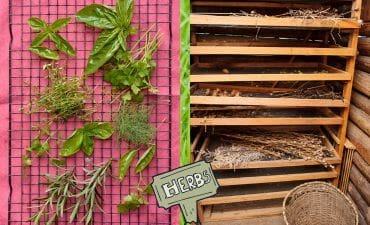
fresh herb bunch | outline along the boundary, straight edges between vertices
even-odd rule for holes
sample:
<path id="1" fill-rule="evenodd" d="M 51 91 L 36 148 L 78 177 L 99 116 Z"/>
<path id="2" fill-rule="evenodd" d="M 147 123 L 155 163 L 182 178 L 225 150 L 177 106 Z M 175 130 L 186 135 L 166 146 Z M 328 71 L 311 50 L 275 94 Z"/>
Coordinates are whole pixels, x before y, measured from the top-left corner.
<path id="1" fill-rule="evenodd" d="M 72 134 L 63 144 L 60 154 L 61 156 L 66 157 L 70 156 L 76 153 L 82 149 L 85 154 L 89 156 L 93 153 L 94 149 L 94 138 L 103 140 L 107 139 L 111 137 L 114 131 L 114 129 L 110 123 L 96 122 L 86 124 L 83 128 L 79 128 L 75 130 Z"/>
<path id="2" fill-rule="evenodd" d="M 150 35 L 151 28 L 145 34 L 135 45 L 128 54 L 124 55 L 121 57 L 116 57 L 117 63 L 118 65 L 110 69 L 104 76 L 104 80 L 111 83 L 113 88 L 121 90 L 128 90 L 122 99 L 126 100 L 130 100 L 135 97 L 139 95 L 142 89 L 149 89 L 152 93 L 156 93 L 157 89 L 150 84 L 150 81 L 153 69 L 156 67 L 156 63 L 153 59 L 153 55 L 157 50 L 160 44 L 161 35 L 157 32 L 152 38 Z M 142 48 L 138 48 L 139 44 L 145 37 L 145 44 Z"/>
<path id="3" fill-rule="evenodd" d="M 62 74 L 63 69 L 56 64 L 52 64 L 47 64 L 43 67 L 48 73 L 48 77 L 50 80 L 50 84 L 41 94 L 40 92 L 39 98 L 30 106 L 34 105 L 45 112 L 53 114 L 59 118 L 66 119 L 72 116 L 78 116 L 83 115 L 87 112 L 91 111 L 91 109 L 85 109 L 85 103 L 88 96 L 88 92 L 83 87 L 83 77 L 68 77 Z"/>
<path id="4" fill-rule="evenodd" d="M 89 26 L 99 28 L 103 30 L 97 39 L 91 51 L 85 71 L 86 74 L 91 74 L 95 72 L 115 55 L 118 51 L 125 52 L 127 51 L 126 40 L 129 35 L 136 33 L 136 29 L 131 26 L 131 22 L 133 15 L 133 8 L 134 4 L 133 0 L 117 0 L 115 9 L 99 4 L 92 4 L 85 7 L 79 11 L 76 15 L 77 20 L 85 23 Z"/>
<path id="5" fill-rule="evenodd" d="M 125 103 L 121 105 L 120 110 L 116 119 L 116 129 L 120 140 L 124 140 L 132 143 L 137 145 L 141 145 L 150 143 L 152 139 L 155 128 L 151 126 L 149 119 L 150 113 L 150 108 L 142 104 L 138 103 L 125 102 Z"/>
<path id="6" fill-rule="evenodd" d="M 49 25 L 43 20 L 39 18 L 34 17 L 29 19 L 29 24 L 32 29 L 39 32 L 32 42 L 31 44 L 30 51 L 40 56 L 40 57 L 54 60 L 58 60 L 60 57 L 57 51 L 51 49 L 47 47 L 41 46 L 47 38 L 51 39 L 57 49 L 69 55 L 74 56 L 76 53 L 71 44 L 58 33 L 58 31 L 66 26 L 70 22 L 70 18 L 62 18 L 57 20 L 50 25 Z"/>
<path id="7" fill-rule="evenodd" d="M 83 190 L 74 196 L 78 199 L 84 199 L 80 202 L 85 206 L 86 213 L 82 220 L 84 220 L 86 225 L 93 223 L 93 214 L 95 210 L 95 205 L 100 211 L 105 212 L 102 208 L 102 197 L 101 193 L 103 189 L 105 184 L 106 178 L 111 172 L 112 160 L 108 160 L 107 162 L 103 163 L 92 170 L 88 170 L 84 169 L 89 178 L 81 183 L 84 185 Z M 74 220 L 77 214 L 71 214 L 70 221 Z"/>
<path id="8" fill-rule="evenodd" d="M 74 195 L 76 191 L 79 191 L 79 188 L 77 184 L 76 177 L 74 171 L 67 170 L 60 175 L 52 175 L 46 174 L 45 177 L 47 180 L 48 187 L 46 191 L 47 196 L 39 198 L 33 200 L 37 201 L 41 204 L 35 207 L 39 210 L 34 214 L 33 214 L 29 220 L 34 222 L 35 225 L 40 224 L 41 220 L 44 219 L 44 223 L 49 225 L 56 221 L 58 217 L 62 217 L 64 213 L 68 210 L 67 205 L 69 199 Z"/>

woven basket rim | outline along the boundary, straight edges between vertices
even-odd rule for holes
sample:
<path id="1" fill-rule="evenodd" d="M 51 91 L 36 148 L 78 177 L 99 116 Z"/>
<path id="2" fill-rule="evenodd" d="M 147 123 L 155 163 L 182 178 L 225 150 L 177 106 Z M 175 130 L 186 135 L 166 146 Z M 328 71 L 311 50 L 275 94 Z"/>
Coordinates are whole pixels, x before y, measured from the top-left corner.
<path id="1" fill-rule="evenodd" d="M 352 209 L 355 215 L 355 219 L 356 221 L 354 225 L 358 225 L 359 221 L 358 215 L 357 208 L 353 202 L 352 202 L 348 196 L 347 196 L 335 186 L 329 183 L 320 181 L 315 181 L 311 182 L 308 182 L 300 185 L 296 187 L 289 191 L 287 195 L 285 197 L 283 203 L 283 215 L 286 225 L 293 225 L 288 222 L 286 214 L 286 206 L 287 202 L 291 195 L 299 189 L 300 189 L 307 186 L 314 185 L 324 185 L 328 187 L 332 190 L 336 192 L 341 196 L 348 202 Z"/>

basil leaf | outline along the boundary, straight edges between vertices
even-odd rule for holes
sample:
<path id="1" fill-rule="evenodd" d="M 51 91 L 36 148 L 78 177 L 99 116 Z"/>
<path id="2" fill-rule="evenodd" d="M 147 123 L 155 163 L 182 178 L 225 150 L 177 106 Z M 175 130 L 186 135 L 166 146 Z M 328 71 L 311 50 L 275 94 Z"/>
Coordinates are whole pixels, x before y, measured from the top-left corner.
<path id="1" fill-rule="evenodd" d="M 84 126 L 84 132 L 85 132 L 94 137 L 100 139 L 107 139 L 111 137 L 114 131 L 114 130 L 113 126 L 109 123 L 91 123 Z"/>
<path id="2" fill-rule="evenodd" d="M 90 5 L 85 7 L 76 13 L 76 18 L 78 21 L 86 23 L 87 25 L 103 29 L 112 29 L 116 27 L 115 21 L 116 15 L 117 17 L 116 12 L 115 12 L 111 9 L 105 6 L 97 4 L 92 4 Z"/>
<path id="3" fill-rule="evenodd" d="M 60 34 L 56 33 L 50 33 L 49 35 L 51 39 L 54 43 L 56 48 L 61 51 L 69 55 L 74 56 L 75 56 L 76 52 L 75 51 L 68 41 L 63 38 Z"/>
<path id="4" fill-rule="evenodd" d="M 39 18 L 33 17 L 29 19 L 28 22 L 31 28 L 36 31 L 42 30 L 47 28 L 48 26 L 46 22 Z"/>
<path id="5" fill-rule="evenodd" d="M 30 47 L 29 50 L 33 53 L 38 55 L 43 58 L 55 60 L 59 60 L 60 57 L 59 56 L 57 52 L 48 48 L 40 46 L 33 46 L 35 47 Z"/>
<path id="6" fill-rule="evenodd" d="M 128 195 L 124 198 L 124 202 L 117 205 L 117 211 L 120 213 L 126 213 L 130 211 L 138 208 L 142 205 L 148 204 L 148 203 L 142 195 L 138 195 L 137 193 L 130 193 L 132 194 Z"/>
<path id="7" fill-rule="evenodd" d="M 48 36 L 48 32 L 40 32 L 33 40 L 31 44 L 31 47 L 35 47 L 40 45 L 45 41 Z"/>
<path id="8" fill-rule="evenodd" d="M 129 150 L 125 155 L 123 155 L 119 161 L 118 172 L 118 177 L 120 181 L 124 181 L 123 180 L 127 173 L 133 160 L 136 155 L 138 151 L 139 150 L 131 149 L 133 150 Z"/>
<path id="9" fill-rule="evenodd" d="M 80 149 L 84 138 L 83 129 L 80 128 L 73 132 L 73 133 L 63 144 L 60 154 L 61 156 L 66 157 L 70 156 L 78 152 Z"/>
<path id="10" fill-rule="evenodd" d="M 133 0 L 117 0 L 116 5 L 116 9 L 118 17 L 116 18 L 118 19 L 117 23 L 121 25 L 128 26 L 130 25 L 131 20 L 133 16 L 133 10 L 134 4 Z"/>
<path id="11" fill-rule="evenodd" d="M 112 32 L 112 36 L 109 37 L 109 42 L 106 41 L 108 40 L 103 40 L 103 37 L 99 37 L 89 57 L 87 66 L 85 70 L 85 74 L 91 74 L 95 72 L 109 60 L 115 53 L 119 48 L 120 47 L 118 38 L 116 38 L 117 34 Z"/>
<path id="12" fill-rule="evenodd" d="M 59 19 L 58 19 L 52 23 L 49 27 L 51 31 L 55 31 L 54 32 L 59 30 L 65 27 L 70 22 L 71 18 L 61 18 Z"/>
<path id="13" fill-rule="evenodd" d="M 82 144 L 81 148 L 85 154 L 89 156 L 93 153 L 94 149 L 94 145 L 93 138 L 90 136 L 85 134 L 85 132 L 84 132 Z"/>
<path id="14" fill-rule="evenodd" d="M 135 172 L 138 173 L 142 172 L 150 163 L 152 160 L 156 151 L 156 149 L 154 145 L 151 145 L 140 158 L 137 163 L 136 165 Z"/>
<path id="15" fill-rule="evenodd" d="M 59 167 L 65 165 L 66 161 L 65 159 L 52 158 L 51 161 L 51 163 L 55 166 Z"/>
<path id="16" fill-rule="evenodd" d="M 119 42 L 123 51 L 126 51 L 127 50 L 126 45 L 127 42 L 126 41 L 128 36 L 127 31 L 121 31 L 118 36 Z"/>

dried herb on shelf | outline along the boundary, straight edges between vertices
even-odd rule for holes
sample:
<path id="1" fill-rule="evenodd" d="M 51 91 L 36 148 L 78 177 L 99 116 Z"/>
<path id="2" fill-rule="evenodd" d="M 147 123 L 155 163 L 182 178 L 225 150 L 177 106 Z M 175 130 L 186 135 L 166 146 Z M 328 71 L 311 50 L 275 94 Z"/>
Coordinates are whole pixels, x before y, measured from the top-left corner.
<path id="1" fill-rule="evenodd" d="M 133 0 L 117 0 L 115 9 L 103 5 L 95 4 L 89 5 L 77 12 L 76 17 L 78 21 L 83 22 L 90 26 L 99 28 L 103 30 L 96 41 L 91 51 L 85 71 L 86 74 L 91 74 L 95 72 L 108 61 L 120 50 L 125 53 L 127 49 L 126 40 L 129 35 L 136 33 L 136 29 L 131 26 L 131 20 L 133 16 Z"/>
<path id="2" fill-rule="evenodd" d="M 43 220 L 45 224 L 51 224 L 56 221 L 58 217 L 62 217 L 63 215 L 68 209 L 67 205 L 69 198 L 71 198 L 79 188 L 77 184 L 76 177 L 74 171 L 67 170 L 60 175 L 52 175 L 46 174 L 45 177 L 47 180 L 48 187 L 46 190 L 46 196 L 32 200 L 38 201 L 40 204 L 34 208 L 37 208 L 37 212 L 31 216 L 29 220 L 34 222 L 35 225 L 40 224 Z"/>
<path id="3" fill-rule="evenodd" d="M 130 167 L 133 160 L 137 154 L 138 150 L 134 149 L 132 149 L 130 150 L 120 158 L 119 162 L 118 171 L 118 177 L 120 181 L 124 181 L 123 180 L 129 170 Z"/>
<path id="4" fill-rule="evenodd" d="M 107 139 L 111 137 L 114 131 L 113 126 L 109 123 L 96 122 L 87 124 L 82 128 L 76 129 L 71 135 L 63 144 L 60 154 L 61 156 L 66 157 L 70 156 L 76 153 L 81 150 L 83 150 L 85 154 L 89 156 L 93 153 L 94 147 L 94 143 L 93 138 L 101 139 L 103 140 Z"/>
<path id="5" fill-rule="evenodd" d="M 62 18 L 58 19 L 50 25 L 49 25 L 43 20 L 39 18 L 34 17 L 29 19 L 29 24 L 32 29 L 39 32 L 33 40 L 31 44 L 30 51 L 40 56 L 40 57 L 54 60 L 58 60 L 60 57 L 57 51 L 51 49 L 47 47 L 41 46 L 47 38 L 51 39 L 57 49 L 69 55 L 74 56 L 76 53 L 71 44 L 58 33 L 60 29 L 64 28 L 70 21 L 70 18 Z"/>
<path id="6" fill-rule="evenodd" d="M 124 201 L 121 203 L 117 205 L 117 211 L 120 213 L 126 213 L 132 210 L 138 209 L 141 205 L 145 205 L 149 203 L 147 201 L 145 198 L 142 194 L 134 193 L 132 193 L 124 197 Z"/>
<path id="7" fill-rule="evenodd" d="M 91 170 L 84 169 L 87 174 L 89 178 L 80 183 L 84 185 L 81 191 L 74 196 L 78 199 L 85 208 L 86 213 L 82 220 L 85 221 L 86 225 L 93 223 L 93 214 L 96 206 L 100 211 L 105 212 L 102 208 L 102 201 L 103 201 L 101 193 L 103 190 L 105 183 L 106 177 L 111 174 L 112 160 L 107 160 L 109 161 L 105 162 Z M 73 221 L 77 215 L 78 209 L 75 209 L 76 213 L 72 213 L 70 217 L 70 221 Z M 80 206 L 76 206 L 77 208 Z"/>
<path id="8" fill-rule="evenodd" d="M 155 146 L 153 145 L 151 145 L 140 158 L 137 163 L 135 168 L 135 172 L 138 173 L 142 172 L 145 168 L 147 168 L 150 163 L 154 157 L 156 150 Z"/>
<path id="9" fill-rule="evenodd" d="M 91 109 L 85 108 L 85 103 L 87 99 L 88 95 L 87 91 L 83 86 L 83 77 L 68 77 L 65 75 L 63 75 L 63 69 L 56 64 L 47 64 L 43 67 L 48 73 L 48 77 L 50 81 L 49 86 L 45 88 L 36 101 L 31 104 L 31 113 L 35 111 L 34 107 L 36 107 L 38 112 L 45 112 L 53 114 L 56 117 L 64 120 L 72 116 L 81 116 L 91 111 Z"/>
<path id="10" fill-rule="evenodd" d="M 150 112 L 150 107 L 137 103 L 133 103 L 127 102 L 120 106 L 120 110 L 116 119 L 116 128 L 120 139 L 130 142 L 137 145 L 141 145 L 150 143 L 152 139 L 155 128 L 152 127 L 149 120 Z"/>

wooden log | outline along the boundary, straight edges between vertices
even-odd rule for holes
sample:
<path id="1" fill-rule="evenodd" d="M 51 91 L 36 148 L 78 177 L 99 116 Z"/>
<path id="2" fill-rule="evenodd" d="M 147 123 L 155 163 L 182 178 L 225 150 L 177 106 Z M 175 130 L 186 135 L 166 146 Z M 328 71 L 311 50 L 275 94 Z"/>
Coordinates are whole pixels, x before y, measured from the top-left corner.
<path id="1" fill-rule="evenodd" d="M 370 56 L 370 38 L 366 37 L 362 37 L 358 39 L 358 49 L 361 55 Z M 369 31 L 367 32 L 370 32 L 370 24 L 369 27 Z"/>
<path id="2" fill-rule="evenodd" d="M 367 96 L 366 96 L 355 90 L 353 90 L 352 94 L 351 103 L 355 105 L 356 107 L 360 108 L 360 109 L 368 114 L 370 114 L 370 98 Z"/>
<path id="3" fill-rule="evenodd" d="M 348 190 L 350 196 L 356 205 L 357 205 L 358 209 L 363 217 L 364 217 L 366 221 L 370 222 L 370 209 L 366 202 L 362 197 L 358 191 L 358 190 L 355 185 L 351 182 L 350 182 Z"/>
<path id="4" fill-rule="evenodd" d="M 367 179 L 370 183 L 370 165 L 363 160 L 360 155 L 356 152 L 355 151 L 353 158 L 353 162 L 359 170 Z"/>
<path id="5" fill-rule="evenodd" d="M 369 97 L 370 97 L 370 74 L 363 71 L 357 70 L 356 70 L 353 84 L 354 88 Z"/>
<path id="6" fill-rule="evenodd" d="M 368 22 L 364 22 L 366 23 L 363 23 L 361 27 L 360 34 L 364 36 L 370 36 L 370 23 Z"/>
<path id="7" fill-rule="evenodd" d="M 355 146 L 356 146 L 357 150 L 367 163 L 370 163 L 370 137 L 368 136 L 360 129 L 354 124 L 350 121 L 348 121 L 347 134 L 348 137 Z"/>
<path id="8" fill-rule="evenodd" d="M 364 71 L 368 73 L 370 73 L 370 56 L 363 56 L 361 55 L 357 57 L 356 66 L 357 69 Z"/>
<path id="9" fill-rule="evenodd" d="M 350 179 L 351 181 L 356 187 L 364 200 L 367 204 L 368 206 L 370 203 L 370 184 L 367 180 L 361 173 L 354 164 L 351 169 Z"/>
<path id="10" fill-rule="evenodd" d="M 354 123 L 363 131 L 369 136 L 370 136 L 370 115 L 363 111 L 357 107 L 353 105 L 351 105 L 350 108 L 350 114 L 349 116 L 352 122 Z"/>
<path id="11" fill-rule="evenodd" d="M 364 21 L 370 21 L 370 1 L 364 0 L 363 2 L 362 0 L 361 15 L 361 19 Z"/>

